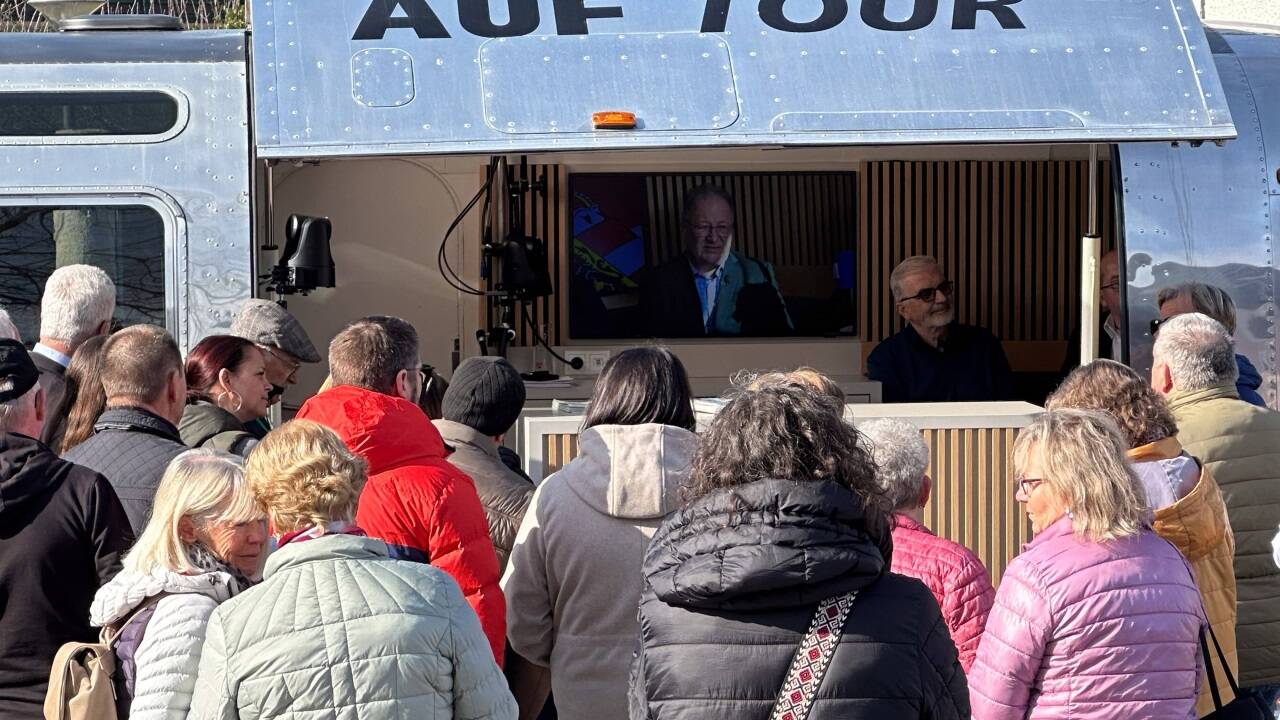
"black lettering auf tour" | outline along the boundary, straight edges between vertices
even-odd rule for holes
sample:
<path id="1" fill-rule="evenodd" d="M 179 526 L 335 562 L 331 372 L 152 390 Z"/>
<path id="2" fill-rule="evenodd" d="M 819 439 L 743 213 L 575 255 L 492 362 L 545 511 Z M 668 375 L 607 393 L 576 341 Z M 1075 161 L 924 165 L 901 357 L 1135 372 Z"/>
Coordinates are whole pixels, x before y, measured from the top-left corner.
<path id="1" fill-rule="evenodd" d="M 903 16 L 906 8 L 889 18 L 887 8 L 888 0 L 822 0 L 821 14 L 810 20 L 796 20 L 787 14 L 789 0 L 759 0 L 756 11 L 760 20 L 770 27 L 784 32 L 811 33 L 834 29 L 849 19 L 851 1 L 858 3 L 860 21 L 869 28 L 896 32 L 920 30 L 934 23 L 939 13 L 938 0 L 912 0 L 909 15 Z M 412 29 L 420 39 L 448 39 L 451 35 L 427 0 L 370 0 L 370 4 L 353 35 L 353 40 L 380 40 L 391 29 Z M 491 3 L 486 0 L 456 0 L 461 29 L 474 36 L 488 38 L 517 37 L 535 33 L 540 25 L 539 0 L 507 0 L 507 21 L 500 25 L 494 22 Z M 1004 29 L 1024 29 L 1025 25 L 1014 8 L 1022 0 L 953 0 L 952 30 L 976 30 L 980 13 L 986 13 Z M 587 5 L 587 0 L 552 0 L 558 35 L 584 35 L 589 33 L 589 21 L 623 18 L 622 5 Z M 722 32 L 726 30 L 733 0 L 704 0 L 701 32 Z"/>

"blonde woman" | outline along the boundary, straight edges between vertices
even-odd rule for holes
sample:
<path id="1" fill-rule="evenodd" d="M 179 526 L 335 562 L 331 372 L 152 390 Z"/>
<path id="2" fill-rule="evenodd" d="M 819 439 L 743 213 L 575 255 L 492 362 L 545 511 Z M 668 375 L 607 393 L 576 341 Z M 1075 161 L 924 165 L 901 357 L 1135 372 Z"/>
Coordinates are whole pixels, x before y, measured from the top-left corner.
<path id="1" fill-rule="evenodd" d="M 516 707 L 475 615 L 452 577 L 429 565 L 390 560 L 385 542 L 367 537 L 352 521 L 366 476 L 366 464 L 350 452 L 335 433 L 312 421 L 294 420 L 269 433 L 250 455 L 246 473 L 252 491 L 278 535 L 278 547 L 266 564 L 263 583 L 218 608 L 211 621 L 192 706 L 195 718 L 359 717 L 363 720 L 390 718 L 516 718 Z"/>
<path id="2" fill-rule="evenodd" d="M 158 485 L 152 513 L 135 546 L 125 558 L 122 572 L 98 591 L 91 608 L 92 624 L 123 626 L 116 652 L 121 664 L 117 693 L 126 709 L 121 718 L 170 720 L 187 717 L 208 622 L 216 607 L 251 586 L 260 569 L 266 542 L 265 517 L 246 486 L 240 458 L 213 450 L 199 449 L 183 452 L 172 461 Z"/>
<path id="3" fill-rule="evenodd" d="M 1222 492 L 1208 468 L 1184 450 L 1177 439 L 1178 426 L 1166 401 L 1131 367 L 1109 360 L 1099 360 L 1074 370 L 1047 401 L 1049 410 L 1068 408 L 1105 411 L 1116 421 L 1127 442 L 1129 463 L 1141 482 L 1148 505 L 1154 513 L 1153 529 L 1176 547 L 1192 565 L 1206 612 L 1217 641 L 1222 645 L 1232 677 L 1238 677 L 1236 625 L 1237 619 L 1237 587 L 1233 561 L 1235 545 Z M 1229 702 L 1233 695 L 1219 661 L 1215 656 L 1215 674 L 1221 696 Z M 1201 717 L 1215 709 L 1206 678 L 1197 709 Z"/>
<path id="4" fill-rule="evenodd" d="M 1199 594 L 1188 565 L 1179 551 L 1147 527 L 1148 509 L 1141 484 L 1125 462 L 1126 443 L 1113 419 L 1099 411 L 1059 410 L 1044 413 L 1019 436 L 1014 449 L 1016 497 L 1025 507 L 1036 536 L 1005 571 L 968 681 L 974 720 L 1101 718 L 1111 720 L 1194 717 L 1202 667 L 1198 635 L 1204 621 Z"/>

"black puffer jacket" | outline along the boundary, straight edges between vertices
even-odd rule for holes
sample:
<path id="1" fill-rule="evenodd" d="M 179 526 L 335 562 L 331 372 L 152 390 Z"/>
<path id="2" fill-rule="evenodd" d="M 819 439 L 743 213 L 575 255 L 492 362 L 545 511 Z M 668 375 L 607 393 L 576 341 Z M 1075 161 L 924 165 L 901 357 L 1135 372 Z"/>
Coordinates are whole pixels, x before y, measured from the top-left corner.
<path id="1" fill-rule="evenodd" d="M 859 589 L 842 636 L 812 711 L 810 719 L 969 718 L 970 709 L 965 678 L 936 601 L 920 581 L 888 573 L 885 555 L 891 541 L 883 520 L 870 527 L 861 503 L 852 492 L 832 482 L 761 481 L 707 495 L 669 517 L 655 534 L 644 560 L 645 587 L 640 605 L 641 645 L 631 680 L 631 719 L 763 720 L 769 716 L 792 659 L 821 599 Z"/>
<path id="2" fill-rule="evenodd" d="M 86 467 L 105 476 L 112 485 L 125 509 L 135 535 L 140 535 L 149 517 L 158 485 L 170 461 L 187 449 L 181 442 L 177 428 L 170 422 L 142 408 L 128 407 L 113 407 L 107 409 L 94 424 L 95 435 L 66 453 L 64 457 L 67 461 Z"/>

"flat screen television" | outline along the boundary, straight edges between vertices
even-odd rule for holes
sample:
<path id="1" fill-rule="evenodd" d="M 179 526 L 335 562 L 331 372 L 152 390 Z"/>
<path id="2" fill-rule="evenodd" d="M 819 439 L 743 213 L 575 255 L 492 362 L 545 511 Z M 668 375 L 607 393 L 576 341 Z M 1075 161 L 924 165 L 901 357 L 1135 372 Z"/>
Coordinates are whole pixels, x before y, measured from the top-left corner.
<path id="1" fill-rule="evenodd" d="M 571 211 L 569 274 L 569 331 L 572 339 L 776 337 L 829 337 L 855 334 L 855 254 L 857 239 L 857 174 L 852 172 L 746 172 L 738 173 L 573 173 L 568 180 Z"/>

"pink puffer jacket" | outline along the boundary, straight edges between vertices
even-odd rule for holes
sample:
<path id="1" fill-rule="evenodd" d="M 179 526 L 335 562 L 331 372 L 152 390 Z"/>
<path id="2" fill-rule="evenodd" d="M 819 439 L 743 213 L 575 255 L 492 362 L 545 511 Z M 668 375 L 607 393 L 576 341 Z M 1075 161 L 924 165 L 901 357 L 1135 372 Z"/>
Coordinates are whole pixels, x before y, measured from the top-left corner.
<path id="1" fill-rule="evenodd" d="M 1075 538 L 1070 519 L 1065 516 L 1036 536 L 1012 562 L 1003 577 L 969 680 L 974 720 L 1136 720 L 1193 718 L 1202 664 L 1198 636 L 1203 620 L 1200 597 L 1185 560 L 1175 548 L 1148 529 L 1133 537 L 1102 543 Z"/>
<path id="2" fill-rule="evenodd" d="M 973 663 L 981 636 L 995 597 L 988 570 L 974 553 L 964 546 L 936 535 L 925 526 L 904 515 L 894 515 L 895 526 L 892 532 L 893 549 L 891 571 L 921 580 L 935 597 L 942 611 L 942 615 L 957 649 L 962 668 L 968 673 Z"/>

